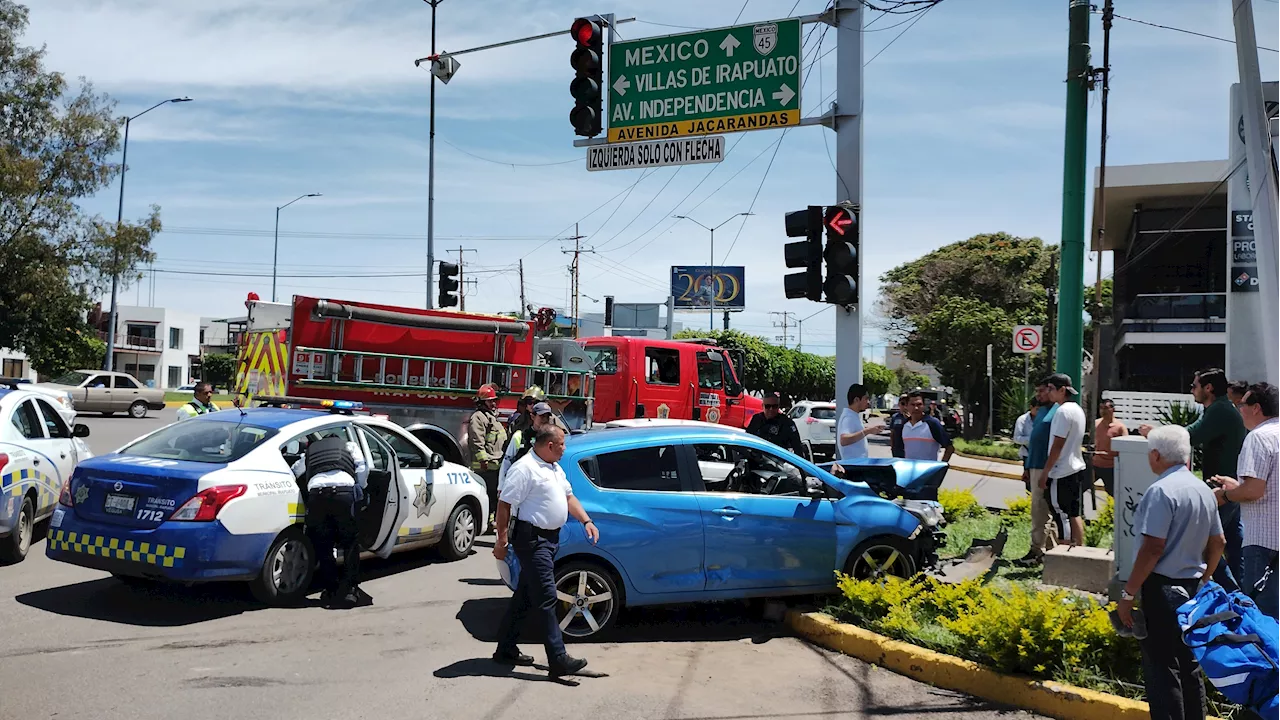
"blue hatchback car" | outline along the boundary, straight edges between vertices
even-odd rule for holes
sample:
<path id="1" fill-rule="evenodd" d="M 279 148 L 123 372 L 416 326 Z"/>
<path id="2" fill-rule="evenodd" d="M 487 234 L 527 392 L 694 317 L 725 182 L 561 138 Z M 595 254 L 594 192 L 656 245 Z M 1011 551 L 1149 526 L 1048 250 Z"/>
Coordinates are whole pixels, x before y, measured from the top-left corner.
<path id="1" fill-rule="evenodd" d="M 609 630 L 622 607 L 834 592 L 836 570 L 864 577 L 882 574 L 909 576 L 935 560 L 942 511 L 919 488 L 938 487 L 946 470 L 946 464 L 899 460 L 876 460 L 841 464 L 841 477 L 754 436 L 729 428 L 685 426 L 611 429 L 569 437 L 561 463 L 577 497 L 601 531 L 600 543 L 592 545 L 580 524 L 571 519 L 561 532 L 555 575 L 561 629 L 572 638 L 587 638 Z M 506 555 L 512 584 L 519 576 L 514 551 Z"/>

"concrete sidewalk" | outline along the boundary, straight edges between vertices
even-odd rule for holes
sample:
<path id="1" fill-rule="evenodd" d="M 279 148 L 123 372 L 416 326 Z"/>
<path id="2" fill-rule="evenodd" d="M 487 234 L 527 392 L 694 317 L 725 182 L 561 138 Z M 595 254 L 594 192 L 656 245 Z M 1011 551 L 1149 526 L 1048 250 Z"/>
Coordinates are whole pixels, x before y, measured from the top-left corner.
<path id="1" fill-rule="evenodd" d="M 1021 481 L 1021 466 L 1017 463 L 996 459 L 983 458 L 969 455 L 962 455 L 957 452 L 950 460 L 951 467 L 960 468 L 971 473 Z"/>

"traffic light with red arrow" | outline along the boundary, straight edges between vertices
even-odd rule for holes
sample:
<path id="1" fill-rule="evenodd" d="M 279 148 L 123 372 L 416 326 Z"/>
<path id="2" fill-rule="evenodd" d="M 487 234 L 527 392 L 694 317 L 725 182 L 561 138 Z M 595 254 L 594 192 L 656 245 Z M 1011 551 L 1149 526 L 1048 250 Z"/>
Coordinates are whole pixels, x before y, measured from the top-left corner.
<path id="1" fill-rule="evenodd" d="M 575 48 L 571 56 L 571 65 L 575 71 L 575 77 L 570 86 L 575 105 L 569 117 L 576 136 L 593 137 L 602 132 L 603 97 L 602 93 L 603 83 L 603 20 L 597 16 L 577 18 L 572 25 L 570 33 L 575 43 Z"/>
<path id="2" fill-rule="evenodd" d="M 845 206 L 828 206 L 824 216 L 824 224 L 826 232 L 826 244 L 823 254 L 826 264 L 826 279 L 823 287 L 825 302 L 842 305 L 852 305 L 858 302 L 857 282 L 859 275 L 859 264 L 860 231 L 857 212 L 853 208 Z"/>

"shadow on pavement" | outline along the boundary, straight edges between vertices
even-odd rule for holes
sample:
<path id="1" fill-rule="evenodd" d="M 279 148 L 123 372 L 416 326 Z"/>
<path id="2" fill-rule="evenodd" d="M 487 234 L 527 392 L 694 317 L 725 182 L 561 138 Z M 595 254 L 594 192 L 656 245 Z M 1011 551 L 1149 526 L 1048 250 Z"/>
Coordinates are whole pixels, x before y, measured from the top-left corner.
<path id="1" fill-rule="evenodd" d="M 458 582 L 475 586 L 504 586 L 505 584 L 501 579 L 491 578 L 461 578 Z"/>
<path id="2" fill-rule="evenodd" d="M 228 583 L 208 584 L 189 587 L 156 583 L 128 584 L 114 578 L 103 578 L 94 580 L 17 595 L 14 600 L 24 605 L 56 614 L 139 626 L 168 627 L 187 625 L 235 615 L 264 607 L 252 599 L 245 585 Z"/>
<path id="3" fill-rule="evenodd" d="M 456 662 L 436 670 L 433 674 L 436 678 L 451 679 L 466 677 L 488 677 L 520 679 L 529 681 L 550 682 L 574 686 L 579 684 L 567 678 L 553 679 L 546 673 L 533 672 L 495 663 L 490 658 L 474 658 Z"/>
<path id="4" fill-rule="evenodd" d="M 611 643 L 669 641 L 710 641 L 750 639 L 753 643 L 761 644 L 778 637 L 786 637 L 788 633 L 782 624 L 762 619 L 763 602 L 721 602 L 697 604 L 624 609 L 615 625 L 597 640 L 580 640 L 576 642 L 606 642 Z M 472 637 L 483 643 L 497 643 L 498 629 L 510 598 L 502 597 L 465 600 L 456 617 Z M 531 617 L 520 637 L 522 643 L 540 645 L 543 640 L 535 633 Z M 566 636 L 566 642 L 576 641 Z"/>

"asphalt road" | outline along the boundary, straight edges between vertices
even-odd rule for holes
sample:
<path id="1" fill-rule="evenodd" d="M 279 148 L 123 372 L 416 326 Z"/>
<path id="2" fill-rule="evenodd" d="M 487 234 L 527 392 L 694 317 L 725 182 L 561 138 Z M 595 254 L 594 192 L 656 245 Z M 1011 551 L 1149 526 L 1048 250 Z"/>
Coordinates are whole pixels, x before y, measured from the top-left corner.
<path id="1" fill-rule="evenodd" d="M 589 670 L 607 675 L 550 683 L 542 670 L 507 670 L 488 661 L 509 592 L 498 581 L 489 538 L 481 540 L 474 555 L 456 563 L 442 563 L 430 549 L 365 564 L 363 587 L 375 597 L 374 606 L 345 611 L 262 608 L 239 585 L 134 590 L 102 573 L 47 560 L 41 540 L 23 564 L 0 568 L 0 674 L 7 689 L 0 704 L 0 720 L 82 716 L 100 719 L 271 717 L 281 720 L 327 718 L 543 718 L 586 717 L 699 719 L 924 717 L 989 719 L 1037 717 L 931 687 L 789 637 L 782 625 L 762 619 L 759 606 L 735 603 L 626 611 L 611 642 L 573 645 L 570 652 L 590 659 Z M 107 452 L 168 419 L 88 418 L 94 452 Z M 545 655 L 532 637 L 522 646 L 542 663 Z"/>

